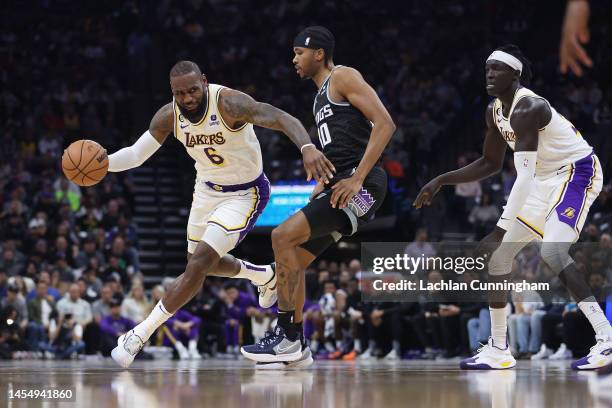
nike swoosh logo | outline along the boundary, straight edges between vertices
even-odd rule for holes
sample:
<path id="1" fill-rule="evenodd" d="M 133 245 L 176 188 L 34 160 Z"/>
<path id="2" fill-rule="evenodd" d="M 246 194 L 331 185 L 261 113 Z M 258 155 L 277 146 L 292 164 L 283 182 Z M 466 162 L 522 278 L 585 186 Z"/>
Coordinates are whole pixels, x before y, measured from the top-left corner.
<path id="1" fill-rule="evenodd" d="M 189 124 L 185 124 L 187 125 L 182 126 L 184 125 L 180 125 L 180 128 L 183 129 L 189 126 Z"/>
<path id="2" fill-rule="evenodd" d="M 501 217 L 502 220 L 510 220 L 507 218 Z"/>
<path id="3" fill-rule="evenodd" d="M 278 347 L 277 350 L 278 353 L 283 353 L 289 350 L 292 346 L 292 345 L 284 348 Z"/>

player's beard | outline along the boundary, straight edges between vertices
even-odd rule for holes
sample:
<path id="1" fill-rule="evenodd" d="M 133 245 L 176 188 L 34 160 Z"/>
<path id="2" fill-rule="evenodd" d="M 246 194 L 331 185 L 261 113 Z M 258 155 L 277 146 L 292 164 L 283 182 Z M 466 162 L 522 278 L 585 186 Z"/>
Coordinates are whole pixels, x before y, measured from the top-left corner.
<path id="1" fill-rule="evenodd" d="M 205 98 L 207 103 L 207 94 L 201 100 L 199 104 L 195 110 L 190 111 L 177 104 L 182 115 L 191 122 L 193 123 L 197 122 L 202 119 L 206 109 Z"/>

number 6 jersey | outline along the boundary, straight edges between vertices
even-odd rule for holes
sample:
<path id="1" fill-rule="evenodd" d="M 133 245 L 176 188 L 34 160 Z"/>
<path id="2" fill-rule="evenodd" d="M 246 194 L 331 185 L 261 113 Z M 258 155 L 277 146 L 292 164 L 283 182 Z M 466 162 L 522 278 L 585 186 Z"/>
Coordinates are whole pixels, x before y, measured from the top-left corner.
<path id="1" fill-rule="evenodd" d="M 372 124 L 360 111 L 347 102 L 335 102 L 331 100 L 328 89 L 334 70 L 342 66 L 336 66 L 324 82 L 315 97 L 313 108 L 320 144 L 326 157 L 332 162 L 339 174 L 357 167 L 366 150 L 372 128 Z"/>
<path id="2" fill-rule="evenodd" d="M 233 129 L 224 122 L 218 109 L 219 95 L 224 86 L 209 83 L 205 114 L 198 123 L 192 123 L 182 115 L 175 101 L 173 99 L 174 119 L 174 135 L 184 146 L 187 152 L 195 161 L 195 167 L 198 179 L 221 185 L 231 185 L 247 183 L 257 178 L 263 171 L 262 159 L 260 146 L 251 123 L 246 123 L 239 128 Z"/>

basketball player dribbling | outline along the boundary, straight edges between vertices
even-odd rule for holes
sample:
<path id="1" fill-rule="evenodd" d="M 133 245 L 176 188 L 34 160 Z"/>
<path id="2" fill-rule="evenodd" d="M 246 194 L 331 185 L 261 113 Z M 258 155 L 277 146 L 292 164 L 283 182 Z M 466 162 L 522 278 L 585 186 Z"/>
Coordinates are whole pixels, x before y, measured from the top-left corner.
<path id="1" fill-rule="evenodd" d="M 278 323 L 275 329 L 256 344 L 242 347 L 241 351 L 244 356 L 259 363 L 257 368 L 302 368 L 312 362 L 310 352 L 303 339 L 302 316 L 305 295 L 304 280 L 304 269 L 326 249 L 344 235 L 353 235 L 360 226 L 371 219 L 384 200 L 387 187 L 387 177 L 384 170 L 376 165 L 396 128 L 393 121 L 376 93 L 356 69 L 342 66 L 335 66 L 333 62 L 334 36 L 325 27 L 313 26 L 301 31 L 294 40 L 294 64 L 300 79 L 313 79 L 318 89 L 313 106 L 313 112 L 322 149 L 337 171 L 329 185 L 319 182 L 314 189 L 310 203 L 273 230 L 272 241 L 276 266 L 277 287 L 268 287 L 267 292 L 274 291 L 278 298 Z"/>
<path id="2" fill-rule="evenodd" d="M 333 177 L 333 166 L 311 142 L 305 129 L 298 120 L 285 112 L 270 105 L 256 101 L 244 93 L 218 85 L 209 83 L 196 64 L 189 61 L 180 61 L 170 70 L 170 83 L 174 100 L 160 108 L 154 116 L 147 131 L 132 145 L 109 156 L 109 171 L 118 172 L 139 166 L 157 151 L 170 133 L 174 134 L 194 160 L 197 176 L 187 230 L 188 262 L 184 273 L 179 276 L 147 318 L 130 332 L 119 337 L 118 344 L 111 353 L 113 359 L 122 367 L 128 367 L 154 331 L 198 293 L 207 275 L 248 279 L 261 288 L 275 284 L 275 274 L 271 267 L 259 268 L 239 260 L 228 254 L 253 227 L 269 199 L 270 185 L 263 171 L 261 150 L 252 125 L 283 131 L 301 151 L 308 179 L 314 178 L 323 184 Z M 260 302 L 266 303 L 265 295 L 260 295 Z"/>
<path id="3" fill-rule="evenodd" d="M 481 180 L 501 171 L 507 144 L 514 152 L 514 160 L 517 176 L 502 215 L 494 231 L 481 241 L 494 249 L 489 262 L 489 278 L 494 281 L 509 279 L 514 258 L 526 244 L 533 240 L 542 240 L 541 255 L 543 260 L 560 278 L 592 326 L 596 336 L 595 343 L 588 355 L 572 363 L 572 368 L 578 370 L 592 370 L 612 364 L 612 328 L 581 273 L 568 253 L 570 247 L 578 238 L 590 208 L 602 188 L 603 177 L 600 163 L 592 148 L 570 122 L 562 116 L 544 99 L 525 87 L 531 76 L 530 63 L 514 44 L 497 48 L 488 58 L 485 66 L 487 93 L 495 98 L 489 105 L 486 112 L 487 130 L 481 158 L 463 168 L 440 175 L 423 187 L 414 203 L 417 208 L 429 204 L 441 186 Z M 462 361 L 461 369 L 506 369 L 515 366 L 516 362 L 509 349 L 506 335 L 507 325 L 505 311 L 507 292 L 490 293 L 491 337 L 475 356 Z"/>

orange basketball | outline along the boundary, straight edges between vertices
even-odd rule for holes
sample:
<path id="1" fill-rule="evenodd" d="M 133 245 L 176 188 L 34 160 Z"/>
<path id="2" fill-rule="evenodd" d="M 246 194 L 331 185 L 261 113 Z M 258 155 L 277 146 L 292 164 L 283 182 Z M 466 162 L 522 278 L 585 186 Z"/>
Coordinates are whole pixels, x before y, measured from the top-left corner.
<path id="1" fill-rule="evenodd" d="M 71 144 L 64 152 L 62 159 L 62 168 L 65 175 L 68 179 L 80 186 L 91 186 L 96 184 L 104 178 L 108 170 L 109 163 L 106 151 L 101 145 L 94 141 L 90 140 L 80 140 Z"/>

